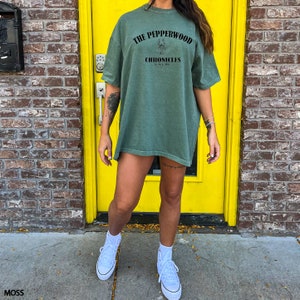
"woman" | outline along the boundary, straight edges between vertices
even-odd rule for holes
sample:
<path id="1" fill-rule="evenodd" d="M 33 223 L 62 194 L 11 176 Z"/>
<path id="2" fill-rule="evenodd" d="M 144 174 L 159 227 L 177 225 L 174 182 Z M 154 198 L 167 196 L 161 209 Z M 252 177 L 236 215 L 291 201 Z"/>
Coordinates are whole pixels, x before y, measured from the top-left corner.
<path id="1" fill-rule="evenodd" d="M 210 90 L 211 86 L 220 80 L 213 54 L 213 42 L 211 29 L 203 13 L 193 0 L 152 0 L 148 4 L 122 16 L 118 22 L 111 37 L 105 64 L 103 78 L 107 85 L 104 113 L 98 150 L 102 161 L 107 165 L 111 165 L 112 145 L 109 129 L 120 102 L 120 131 L 114 157 L 118 162 L 115 196 L 109 207 L 109 228 L 104 246 L 100 249 L 100 253 L 96 268 L 99 279 L 104 280 L 108 279 L 114 271 L 116 263 L 116 253 L 121 240 L 121 230 L 130 219 L 133 210 L 138 203 L 143 184 L 155 156 L 160 158 L 161 177 L 160 186 L 161 203 L 159 216 L 160 232 L 157 267 L 162 291 L 167 299 L 181 299 L 181 284 L 177 273 L 178 269 L 172 259 L 172 249 L 180 216 L 180 203 L 186 167 L 191 165 L 197 139 L 197 133 L 201 113 L 206 125 L 209 148 L 208 163 L 216 162 L 220 154 L 220 148 L 215 127 Z"/>

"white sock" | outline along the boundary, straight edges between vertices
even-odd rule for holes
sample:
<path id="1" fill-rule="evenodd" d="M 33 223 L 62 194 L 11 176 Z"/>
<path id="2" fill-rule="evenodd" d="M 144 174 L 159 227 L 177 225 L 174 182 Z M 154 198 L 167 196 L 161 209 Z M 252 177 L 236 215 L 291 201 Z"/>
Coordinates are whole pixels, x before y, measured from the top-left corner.
<path id="1" fill-rule="evenodd" d="M 118 235 L 113 235 L 108 231 L 107 230 L 106 239 L 105 243 L 109 243 L 117 248 L 119 247 L 121 240 L 121 233 L 117 234 Z"/>
<path id="2" fill-rule="evenodd" d="M 173 246 L 167 247 L 169 246 L 165 246 L 160 243 L 159 245 L 158 254 L 158 259 L 163 261 L 168 260 L 172 260 L 172 252 Z"/>

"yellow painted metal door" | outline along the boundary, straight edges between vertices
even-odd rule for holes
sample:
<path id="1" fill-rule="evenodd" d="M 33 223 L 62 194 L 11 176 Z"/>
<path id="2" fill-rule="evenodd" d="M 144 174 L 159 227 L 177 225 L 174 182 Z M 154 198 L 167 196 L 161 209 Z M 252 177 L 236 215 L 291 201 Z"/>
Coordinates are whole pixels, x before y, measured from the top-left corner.
<path id="1" fill-rule="evenodd" d="M 189 169 L 186 176 L 182 200 L 182 213 L 199 213 L 224 214 L 224 196 L 226 163 L 226 140 L 229 72 L 232 0 L 202 0 L 197 2 L 204 11 L 213 29 L 215 42 L 215 56 L 222 80 L 212 88 L 213 103 L 218 134 L 221 147 L 221 159 L 216 163 L 208 165 L 206 161 L 208 150 L 205 127 L 202 120 L 200 127 L 198 141 L 193 168 Z M 96 54 L 106 54 L 110 36 L 115 25 L 121 15 L 146 3 L 146 0 L 132 0 L 128 1 L 120 0 L 92 0 L 93 53 L 96 64 Z M 97 154 L 97 208 L 99 212 L 107 211 L 114 192 L 117 162 L 113 162 L 113 167 L 105 167 Z M 158 190 L 159 182 L 159 171 L 154 164 L 151 174 L 147 176 L 139 204 L 135 210 L 137 212 L 155 212 L 159 211 L 160 199 Z M 99 101 L 95 91 L 95 118 L 96 134 L 95 138 L 98 142 L 100 129 L 98 122 L 100 108 Z M 111 136 L 115 147 L 118 134 L 118 115 L 111 126 Z M 97 71 L 95 66 L 94 76 L 95 90 L 97 83 L 101 83 L 101 73 Z"/>

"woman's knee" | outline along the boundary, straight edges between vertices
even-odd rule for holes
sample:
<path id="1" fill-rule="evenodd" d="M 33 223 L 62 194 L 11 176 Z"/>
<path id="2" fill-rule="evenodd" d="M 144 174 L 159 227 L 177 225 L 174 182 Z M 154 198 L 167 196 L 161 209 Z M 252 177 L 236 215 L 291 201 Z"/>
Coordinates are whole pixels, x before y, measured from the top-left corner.
<path id="1" fill-rule="evenodd" d="M 111 204 L 111 209 L 112 209 L 119 215 L 126 215 L 131 214 L 134 209 L 136 205 L 137 204 L 132 202 L 126 201 L 119 201 L 118 199 L 114 199 Z"/>
<path id="2" fill-rule="evenodd" d="M 182 187 L 180 186 L 170 187 L 166 187 L 161 184 L 160 189 L 161 200 L 171 205 L 177 205 L 180 203 L 182 191 Z"/>

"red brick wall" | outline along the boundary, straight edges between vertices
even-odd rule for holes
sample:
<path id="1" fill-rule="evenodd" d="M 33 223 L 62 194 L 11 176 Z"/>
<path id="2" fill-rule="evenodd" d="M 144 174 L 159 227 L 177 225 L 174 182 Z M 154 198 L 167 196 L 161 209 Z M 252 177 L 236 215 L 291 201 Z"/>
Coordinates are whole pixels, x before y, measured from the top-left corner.
<path id="1" fill-rule="evenodd" d="M 81 119 L 79 60 L 78 11 L 76 0 L 17 0 L 8 2 L 14 4 L 22 9 L 24 40 L 25 64 L 25 71 L 18 73 L 0 73 L 0 202 L 0 228 L 15 230 L 22 227 L 37 228 L 80 228 L 84 225 L 82 172 Z"/>
<path id="2" fill-rule="evenodd" d="M 299 54 L 300 4 L 299 0 L 249 0 L 248 22 L 245 89 L 241 165 L 240 199 L 239 208 L 239 227 L 241 231 L 292 233 L 299 232 L 300 210 L 300 103 L 299 91 L 300 79 Z"/>
<path id="3" fill-rule="evenodd" d="M 84 226 L 83 168 L 82 155 L 80 86 L 79 60 L 78 13 L 76 0 L 15 0 L 10 2 L 22 8 L 24 22 L 25 72 L 0 74 L 0 228 L 13 230 L 21 227 L 36 228 L 79 228 Z M 299 87 L 300 81 L 299 58 L 299 0 L 249 0 L 245 88 L 245 94 L 243 106 L 243 121 L 238 226 L 241 231 L 268 233 L 278 232 L 287 234 L 299 232 L 300 172 L 300 112 Z"/>

